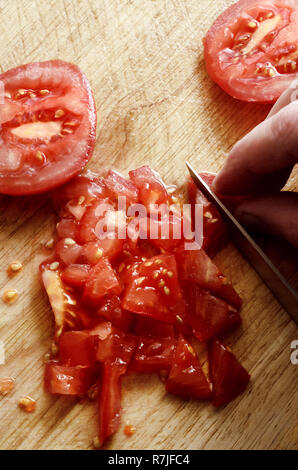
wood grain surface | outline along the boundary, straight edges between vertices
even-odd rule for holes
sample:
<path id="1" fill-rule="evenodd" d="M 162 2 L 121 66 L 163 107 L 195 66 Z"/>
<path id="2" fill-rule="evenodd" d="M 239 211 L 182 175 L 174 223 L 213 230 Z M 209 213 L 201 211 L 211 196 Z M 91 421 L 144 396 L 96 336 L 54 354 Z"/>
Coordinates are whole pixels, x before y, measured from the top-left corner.
<path id="1" fill-rule="evenodd" d="M 264 119 L 269 106 L 242 103 L 230 98 L 209 79 L 204 66 L 202 38 L 217 15 L 233 2 L 229 0 L 60 0 L 0 0 L 0 62 L 1 72 L 23 63 L 58 58 L 78 64 L 87 75 L 94 91 L 98 114 L 97 144 L 89 168 L 98 171 L 111 166 L 124 171 L 148 162 L 170 183 L 184 184 L 187 174 L 184 161 L 188 159 L 200 170 L 219 171 L 233 143 Z M 223 409 L 216 411 L 209 404 L 183 400 L 166 394 L 158 378 L 154 376 L 128 377 L 123 383 L 123 415 L 121 428 L 109 445 L 109 449 L 298 449 L 297 405 L 298 367 L 290 363 L 291 342 L 298 338 L 296 327 L 259 278 L 233 246 L 229 245 L 216 256 L 216 262 L 231 279 L 243 298 L 243 327 L 225 340 L 253 377 L 247 392 Z M 50 346 L 52 330 L 52 313 L 38 279 L 38 265 L 45 255 L 41 245 L 53 234 L 55 217 L 46 196 L 15 198 L 2 196 L 0 200 L 0 294 L 9 287 L 18 289 L 20 296 L 16 303 L 9 307 L 2 303 L 0 310 L 0 340 L 5 344 L 6 364 L 0 366 L 0 376 L 12 375 L 17 381 L 13 393 L 0 399 L 0 449 L 91 449 L 97 426 L 97 408 L 91 403 L 79 404 L 75 398 L 57 398 L 43 392 L 43 359 Z M 37 411 L 29 415 L 18 409 L 17 402 L 25 394 L 37 399 Z M 16 259 L 24 264 L 24 270 L 13 279 L 7 278 L 6 267 Z M 134 424 L 138 430 L 129 439 L 123 432 L 124 424 Z"/>

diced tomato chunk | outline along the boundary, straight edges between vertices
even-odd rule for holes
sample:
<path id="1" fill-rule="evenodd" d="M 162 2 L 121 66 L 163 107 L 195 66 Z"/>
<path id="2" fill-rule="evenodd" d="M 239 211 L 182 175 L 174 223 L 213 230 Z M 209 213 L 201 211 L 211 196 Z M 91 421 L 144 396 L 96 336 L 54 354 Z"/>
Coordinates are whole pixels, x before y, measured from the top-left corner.
<path id="1" fill-rule="evenodd" d="M 245 390 L 250 380 L 250 376 L 244 368 L 238 361 L 232 352 L 217 339 L 214 338 L 209 345 L 209 371 L 210 379 L 213 385 L 212 401 L 213 405 L 217 407 L 225 405 L 235 398 Z"/>
<path id="2" fill-rule="evenodd" d="M 97 310 L 97 315 L 111 322 L 114 326 L 123 331 L 128 332 L 131 326 L 135 316 L 131 313 L 122 309 L 121 304 L 120 298 L 115 295 L 104 297 L 101 306 Z"/>
<path id="3" fill-rule="evenodd" d="M 75 366 L 93 366 L 95 363 L 95 344 L 94 337 L 84 331 L 68 331 L 61 336 L 59 344 L 59 358 L 62 363 L 66 365 Z"/>
<path id="4" fill-rule="evenodd" d="M 139 277 L 132 279 L 131 283 L 127 286 L 123 296 L 122 303 L 123 308 L 132 312 L 144 315 L 166 323 L 174 324 L 177 320 L 177 315 L 184 311 L 185 306 L 178 280 L 175 257 L 167 254 L 157 256 L 143 262 L 137 266 Z"/>
<path id="5" fill-rule="evenodd" d="M 138 190 L 137 186 L 135 186 L 131 180 L 125 178 L 119 173 L 113 170 L 109 170 L 105 178 L 105 184 L 109 190 L 113 193 L 114 196 L 123 196 L 127 198 L 127 203 L 134 203 L 138 202 Z"/>
<path id="6" fill-rule="evenodd" d="M 61 276 L 62 280 L 67 284 L 71 286 L 78 287 L 84 287 L 89 276 L 90 271 L 90 267 L 89 265 L 79 264 L 71 264 L 68 266 L 62 271 Z"/>
<path id="7" fill-rule="evenodd" d="M 151 336 L 141 336 L 139 342 L 131 367 L 133 371 L 140 373 L 148 373 L 159 372 L 164 370 L 168 370 L 171 366 L 176 345 L 176 340 L 173 338 L 161 337 L 159 338 Z"/>
<path id="8" fill-rule="evenodd" d="M 210 386 L 203 372 L 198 359 L 191 345 L 180 335 L 178 342 L 171 369 L 166 384 L 166 391 L 185 398 L 202 399 L 209 399 L 211 392 Z"/>
<path id="9" fill-rule="evenodd" d="M 99 433 L 98 437 L 101 445 L 118 430 L 120 424 L 121 410 L 121 379 L 126 370 L 124 366 L 114 362 L 106 361 L 103 365 L 102 378 L 100 386 L 99 403 Z"/>
<path id="10" fill-rule="evenodd" d="M 111 295 L 113 294 L 118 295 L 122 292 L 122 287 L 118 279 L 116 274 L 108 260 L 108 259 L 103 257 L 97 264 L 90 269 L 89 279 L 87 280 L 85 290 L 83 296 L 84 301 L 93 303 L 97 303 L 106 295 Z"/>
<path id="11" fill-rule="evenodd" d="M 57 234 L 59 238 L 70 238 L 74 240 L 76 240 L 79 225 L 78 224 L 75 220 L 68 218 L 62 218 L 58 223 L 56 227 L 57 227 Z"/>
<path id="12" fill-rule="evenodd" d="M 141 336 L 150 336 L 160 338 L 174 338 L 174 330 L 173 326 L 153 319 L 148 317 L 138 316 L 135 323 L 135 331 L 136 335 Z"/>
<path id="13" fill-rule="evenodd" d="M 230 283 L 228 283 L 226 278 L 203 250 L 191 250 L 187 251 L 182 247 L 180 247 L 175 250 L 175 255 L 179 272 L 180 279 L 184 281 L 196 283 L 201 287 L 209 290 L 214 295 L 224 300 L 237 309 L 240 309 L 242 303 L 241 299 Z"/>
<path id="14" fill-rule="evenodd" d="M 135 170 L 130 171 L 129 174 L 130 178 L 134 184 L 138 187 L 139 191 L 139 199 L 149 210 L 151 204 L 158 204 L 158 205 L 169 202 L 169 196 L 165 186 L 159 175 L 155 172 L 148 166 L 145 165 Z"/>
<path id="15" fill-rule="evenodd" d="M 136 339 L 131 335 L 124 333 L 120 331 L 115 328 L 112 328 L 111 332 L 106 338 L 102 339 L 99 338 L 96 355 L 96 359 L 100 362 L 111 361 L 124 365 L 128 365 L 132 357 L 136 343 Z"/>
<path id="16" fill-rule="evenodd" d="M 82 247 L 76 243 L 73 239 L 69 238 L 64 238 L 59 241 L 56 246 L 56 251 L 57 255 L 60 259 L 65 265 L 75 264 L 78 260 L 82 252 Z"/>
<path id="17" fill-rule="evenodd" d="M 72 395 L 81 395 L 86 393 L 93 383 L 95 378 L 95 371 L 93 367 L 79 366 L 81 365 L 73 366 L 65 365 L 55 361 L 50 361 L 45 364 L 45 372 L 44 383 L 46 391 L 53 394 Z"/>
<path id="18" fill-rule="evenodd" d="M 222 300 L 211 295 L 209 291 L 203 289 L 192 283 L 185 283 L 184 290 L 185 297 L 187 300 L 188 307 L 187 309 L 186 320 L 193 329 L 194 333 L 200 341 L 206 341 L 215 336 L 223 332 L 227 332 L 236 322 L 235 315 L 241 320 L 235 309 Z M 232 319 L 230 318 L 232 313 Z"/>

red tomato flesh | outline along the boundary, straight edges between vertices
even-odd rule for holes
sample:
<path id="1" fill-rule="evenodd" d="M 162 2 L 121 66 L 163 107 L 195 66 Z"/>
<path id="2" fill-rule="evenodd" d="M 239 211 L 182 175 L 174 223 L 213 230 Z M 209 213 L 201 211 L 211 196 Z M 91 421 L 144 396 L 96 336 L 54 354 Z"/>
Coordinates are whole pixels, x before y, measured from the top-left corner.
<path id="1" fill-rule="evenodd" d="M 267 103 L 275 102 L 297 76 L 298 60 L 297 42 L 298 38 L 297 26 L 298 16 L 298 6 L 296 0 L 240 0 L 222 13 L 213 24 L 204 38 L 205 56 L 207 70 L 211 78 L 233 97 L 246 101 L 262 102 Z"/>
<path id="2" fill-rule="evenodd" d="M 202 370 L 200 362 L 189 342 L 196 337 L 202 342 L 211 342 L 216 335 L 221 336 L 242 322 L 238 312 L 241 305 L 240 297 L 204 250 L 185 250 L 183 237 L 176 239 L 172 236 L 175 226 L 186 223 L 183 211 L 175 210 L 168 238 L 164 238 L 161 229 L 166 220 L 161 216 L 154 219 L 160 231 L 158 239 L 142 239 L 140 235 L 130 239 L 127 234 L 131 218 L 126 211 L 130 203 L 145 204 L 150 216 L 158 214 L 158 209 L 152 205 L 158 202 L 170 208 L 173 199 L 159 175 L 146 166 L 130 172 L 130 180 L 114 171 L 109 171 L 104 178 L 89 172 L 76 178 L 52 193 L 52 199 L 60 217 L 57 227 L 57 242 L 51 258 L 41 264 L 41 275 L 54 315 L 57 356 L 46 364 L 45 387 L 51 393 L 91 396 L 90 387 L 96 386 L 99 391 L 99 440 L 102 445 L 119 428 L 121 409 L 121 379 L 127 373 L 159 373 L 166 382 L 166 391 L 182 397 L 200 399 L 211 399 L 209 382 Z M 225 381 L 222 389 L 217 385 L 218 371 L 211 348 L 209 359 L 216 394 L 219 389 L 225 399 L 213 397 L 216 406 L 238 392 L 240 380 L 232 381 L 232 387 Z M 219 250 L 219 239 L 225 231 L 221 220 L 212 225 L 205 223 L 210 251 Z M 106 214 L 110 223 L 108 232 L 115 230 L 116 238 L 106 238 L 96 230 Z M 196 191 L 193 202 L 200 202 L 216 216 L 215 210 L 205 198 Z M 118 209 L 118 197 L 127 197 L 125 208 Z M 103 204 L 110 204 L 104 214 L 97 209 Z M 122 239 L 117 238 L 123 228 L 126 236 Z M 202 343 L 200 347 L 207 349 L 207 344 Z"/>
<path id="3" fill-rule="evenodd" d="M 1 107 L 0 123 L 1 127 L 0 164 L 0 193 L 16 195 L 34 194 L 47 191 L 64 183 L 80 172 L 84 167 L 91 156 L 94 148 L 96 128 L 96 114 L 94 101 L 91 89 L 87 78 L 75 65 L 57 60 L 52 61 L 31 63 L 10 70 L 0 75 L 0 80 L 4 87 L 4 103 Z"/>

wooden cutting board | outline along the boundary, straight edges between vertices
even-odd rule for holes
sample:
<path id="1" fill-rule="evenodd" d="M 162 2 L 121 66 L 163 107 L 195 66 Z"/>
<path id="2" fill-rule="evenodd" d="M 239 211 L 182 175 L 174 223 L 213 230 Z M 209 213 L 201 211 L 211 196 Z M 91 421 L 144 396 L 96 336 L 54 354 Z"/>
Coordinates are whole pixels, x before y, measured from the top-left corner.
<path id="1" fill-rule="evenodd" d="M 184 161 L 188 159 L 200 170 L 218 171 L 234 143 L 263 119 L 269 110 L 268 106 L 241 103 L 229 97 L 210 80 L 205 71 L 202 38 L 217 15 L 233 2 L 229 0 L 78 0 L 69 1 L 55 0 L 0 1 L 1 28 L 0 33 L 1 72 L 23 63 L 58 58 L 78 64 L 87 75 L 94 91 L 98 113 L 98 132 L 95 152 L 89 168 L 99 171 L 111 166 L 124 171 L 149 162 L 169 183 L 184 184 L 187 174 Z M 231 279 L 243 298 L 243 327 L 227 338 L 227 343 L 252 375 L 252 381 L 246 393 L 221 410 L 215 411 L 210 404 L 187 401 L 165 394 L 163 386 L 157 377 L 147 375 L 124 380 L 122 425 L 108 449 L 284 449 L 297 448 L 297 367 L 290 362 L 291 342 L 298 338 L 296 327 L 259 278 L 233 246 L 227 246 L 216 258 L 216 262 Z M 45 195 L 29 198 L 0 197 L 0 295 L 7 287 L 18 288 L 20 298 L 11 308 L 2 303 L 0 311 L 0 340 L 5 344 L 6 364 L 0 366 L 0 376 L 11 375 L 17 380 L 14 393 L 0 399 L 0 449 L 89 449 L 97 427 L 96 407 L 91 403 L 80 404 L 73 398 L 57 398 L 46 394 L 42 387 L 44 354 L 49 350 L 52 331 L 52 313 L 38 279 L 38 264 L 45 256 L 41 245 L 50 238 L 54 228 L 55 217 Z M 37 411 L 30 415 L 18 409 L 17 402 L 24 395 L 30 395 L 37 400 Z M 18 259 L 24 264 L 23 272 L 10 281 L 6 273 L 7 264 Z M 122 431 L 125 424 L 134 424 L 138 431 L 128 439 Z"/>

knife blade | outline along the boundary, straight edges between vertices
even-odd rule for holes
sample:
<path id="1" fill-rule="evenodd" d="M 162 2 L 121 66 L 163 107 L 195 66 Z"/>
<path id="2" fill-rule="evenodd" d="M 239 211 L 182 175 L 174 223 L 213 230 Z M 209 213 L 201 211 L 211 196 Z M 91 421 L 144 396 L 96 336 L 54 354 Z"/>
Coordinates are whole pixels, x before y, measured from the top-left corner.
<path id="1" fill-rule="evenodd" d="M 280 303 L 298 325 L 298 293 L 288 282 L 252 237 L 247 232 L 241 224 L 236 219 L 222 202 L 199 175 L 190 164 L 186 160 L 186 165 L 193 180 L 196 185 L 207 198 L 214 204 L 224 220 L 227 224 L 230 230 L 231 236 L 238 249 L 249 262 L 265 283 Z"/>

